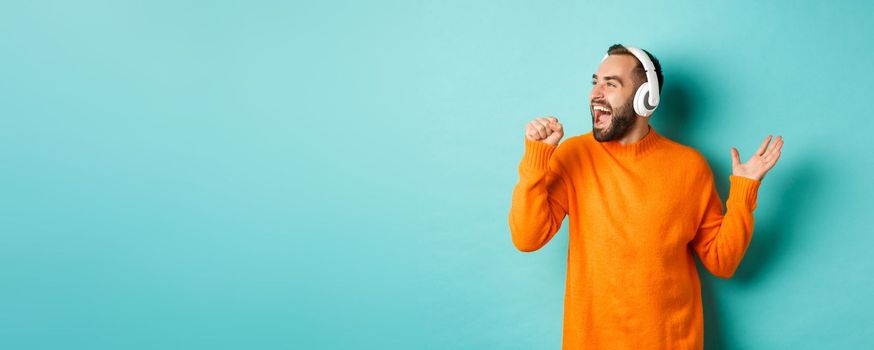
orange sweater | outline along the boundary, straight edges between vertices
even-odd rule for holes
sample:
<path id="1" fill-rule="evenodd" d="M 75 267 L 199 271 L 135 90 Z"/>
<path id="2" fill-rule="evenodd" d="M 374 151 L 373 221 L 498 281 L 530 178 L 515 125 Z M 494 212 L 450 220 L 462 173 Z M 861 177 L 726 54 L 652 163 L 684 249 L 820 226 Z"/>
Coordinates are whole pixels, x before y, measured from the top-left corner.
<path id="1" fill-rule="evenodd" d="M 557 146 L 525 139 L 525 152 L 519 167 L 520 179 L 513 192 L 509 221 L 513 244 L 521 251 L 534 251 L 545 245 L 559 229 L 566 215 L 570 217 L 568 259 L 563 328 L 563 349 L 703 349 L 703 315 L 699 279 L 693 256 L 693 251 L 712 274 L 724 278 L 732 277 L 750 242 L 759 181 L 737 176 L 730 176 L 731 187 L 725 214 L 708 164 L 703 156 L 692 148 L 667 139 L 651 128 L 647 136 L 634 144 L 622 145 L 615 141 L 600 143 L 589 133 L 569 138 Z"/>

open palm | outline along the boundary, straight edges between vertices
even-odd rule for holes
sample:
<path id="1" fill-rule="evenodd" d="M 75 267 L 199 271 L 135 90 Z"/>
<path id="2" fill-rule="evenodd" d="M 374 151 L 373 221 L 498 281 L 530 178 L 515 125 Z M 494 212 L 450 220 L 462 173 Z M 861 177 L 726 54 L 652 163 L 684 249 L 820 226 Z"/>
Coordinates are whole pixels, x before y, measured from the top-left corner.
<path id="1" fill-rule="evenodd" d="M 754 155 L 750 159 L 743 163 L 740 162 L 740 157 L 737 149 L 732 148 L 731 152 L 732 156 L 732 174 L 736 176 L 740 176 L 756 180 L 761 180 L 770 169 L 775 165 L 781 154 L 781 148 L 783 144 L 783 140 L 781 136 L 777 136 L 773 144 L 769 144 L 773 138 L 770 134 L 764 141 Z"/>

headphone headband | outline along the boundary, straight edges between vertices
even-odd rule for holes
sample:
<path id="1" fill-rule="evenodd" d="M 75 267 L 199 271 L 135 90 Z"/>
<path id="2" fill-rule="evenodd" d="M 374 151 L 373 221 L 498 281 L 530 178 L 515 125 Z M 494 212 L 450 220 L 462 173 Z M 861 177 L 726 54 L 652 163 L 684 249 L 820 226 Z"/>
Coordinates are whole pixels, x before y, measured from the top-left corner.
<path id="1" fill-rule="evenodd" d="M 641 49 L 635 47 L 623 46 L 638 59 L 639 62 L 643 65 L 647 79 L 649 91 L 647 103 L 654 108 L 658 105 L 660 98 L 659 83 L 657 74 L 654 65 L 647 54 Z M 610 55 L 606 54 L 602 59 L 602 63 Z"/>

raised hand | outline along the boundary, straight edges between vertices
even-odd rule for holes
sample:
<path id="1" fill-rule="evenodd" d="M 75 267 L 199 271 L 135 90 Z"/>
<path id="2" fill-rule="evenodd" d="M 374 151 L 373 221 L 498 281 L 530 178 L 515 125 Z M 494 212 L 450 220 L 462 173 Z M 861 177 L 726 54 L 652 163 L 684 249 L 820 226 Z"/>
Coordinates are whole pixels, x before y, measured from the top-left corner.
<path id="1" fill-rule="evenodd" d="M 736 148 L 732 147 L 731 151 L 732 159 L 732 174 L 736 176 L 740 176 L 759 181 L 763 178 L 768 171 L 775 165 L 781 154 L 781 148 L 783 144 L 783 140 L 781 136 L 777 136 L 773 144 L 769 144 L 773 138 L 770 134 L 763 142 L 758 150 L 750 159 L 743 163 L 740 162 L 740 157 Z"/>
<path id="2" fill-rule="evenodd" d="M 562 124 L 554 117 L 541 117 L 533 120 L 526 125 L 526 136 L 529 140 L 538 141 L 557 146 L 564 134 Z"/>

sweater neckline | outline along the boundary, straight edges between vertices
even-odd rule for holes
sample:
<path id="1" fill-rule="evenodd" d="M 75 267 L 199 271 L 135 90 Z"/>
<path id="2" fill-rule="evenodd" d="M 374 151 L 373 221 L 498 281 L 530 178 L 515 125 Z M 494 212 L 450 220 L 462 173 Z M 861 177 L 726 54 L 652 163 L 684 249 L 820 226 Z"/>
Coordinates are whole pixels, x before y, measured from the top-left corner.
<path id="1" fill-rule="evenodd" d="M 641 157 L 653 150 L 660 142 L 662 138 L 651 125 L 648 125 L 648 131 L 644 138 L 636 142 L 624 145 L 615 140 L 600 143 L 607 151 L 617 157 L 634 159 Z"/>

